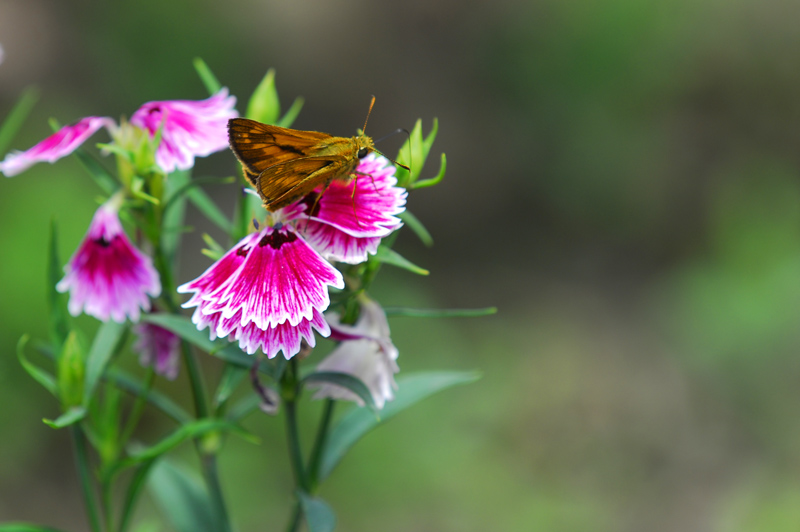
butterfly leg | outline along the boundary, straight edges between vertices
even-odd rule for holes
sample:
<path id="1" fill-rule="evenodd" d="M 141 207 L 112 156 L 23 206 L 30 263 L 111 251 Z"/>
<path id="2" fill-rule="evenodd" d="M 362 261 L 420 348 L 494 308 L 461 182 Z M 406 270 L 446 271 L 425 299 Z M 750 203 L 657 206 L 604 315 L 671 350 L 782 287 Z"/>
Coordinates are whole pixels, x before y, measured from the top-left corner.
<path id="1" fill-rule="evenodd" d="M 357 188 L 358 180 L 358 175 L 366 175 L 358 172 L 354 172 L 354 173 L 350 175 L 354 182 L 353 191 L 351 196 L 351 200 L 353 209 L 353 213 L 356 220 L 358 226 L 361 227 L 360 221 L 358 217 L 355 201 L 355 196 Z"/>
<path id="2" fill-rule="evenodd" d="M 376 185 L 373 177 L 372 174 L 369 174 L 356 171 L 353 175 L 357 175 L 368 176 L 370 179 L 373 185 L 374 191 L 375 189 L 376 194 L 380 195 L 384 195 L 377 189 L 377 185 Z"/>

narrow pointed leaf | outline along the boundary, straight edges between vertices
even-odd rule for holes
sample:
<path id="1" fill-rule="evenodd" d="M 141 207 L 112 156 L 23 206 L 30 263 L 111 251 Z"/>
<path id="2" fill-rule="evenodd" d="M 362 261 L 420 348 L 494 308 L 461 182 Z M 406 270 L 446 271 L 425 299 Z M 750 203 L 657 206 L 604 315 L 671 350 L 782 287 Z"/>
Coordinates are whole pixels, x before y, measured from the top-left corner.
<path id="1" fill-rule="evenodd" d="M 193 419 L 189 413 L 168 397 L 155 390 L 145 390 L 140 379 L 135 378 L 123 371 L 116 368 L 111 368 L 105 373 L 105 378 L 121 389 L 137 397 L 143 395 L 149 403 L 177 422 L 183 424 L 187 423 Z"/>
<path id="2" fill-rule="evenodd" d="M 162 231 L 161 245 L 163 249 L 163 253 L 168 264 L 175 268 L 177 264 L 178 253 L 183 232 L 178 230 Z M 174 203 L 169 210 L 164 212 L 163 221 L 163 227 L 171 229 L 183 227 L 186 208 L 187 195 L 176 196 Z M 166 188 L 165 197 L 169 198 L 173 196 L 175 192 L 190 183 L 190 170 L 177 170 L 169 175 L 166 181 Z"/>
<path id="3" fill-rule="evenodd" d="M 19 362 L 28 374 L 54 396 L 58 398 L 58 388 L 55 376 L 33 364 L 24 356 L 24 349 L 29 339 L 29 335 L 23 335 L 20 339 L 17 345 L 17 354 Z"/>
<path id="4" fill-rule="evenodd" d="M 73 153 L 97 184 L 107 195 L 111 195 L 120 187 L 115 178 L 91 155 L 83 148 L 78 148 Z"/>
<path id="5" fill-rule="evenodd" d="M 101 325 L 96 335 L 87 357 L 83 401 L 83 405 L 88 405 L 90 400 L 99 381 L 104 372 L 109 361 L 112 357 L 120 348 L 127 331 L 127 324 L 122 324 L 112 321 L 108 321 Z"/>
<path id="6" fill-rule="evenodd" d="M 83 407 L 71 407 L 55 420 L 43 419 L 43 422 L 52 428 L 57 429 L 64 428 L 80 421 L 87 415 L 87 410 Z"/>
<path id="7" fill-rule="evenodd" d="M 49 308 L 49 325 L 51 340 L 55 348 L 59 349 L 65 340 L 69 330 L 68 316 L 65 295 L 56 290 L 56 285 L 63 276 L 63 269 L 59 258 L 57 226 L 55 220 L 51 220 L 48 257 L 47 289 Z"/>
<path id="8" fill-rule="evenodd" d="M 403 257 L 398 253 L 390 248 L 381 245 L 374 256 L 377 261 L 407 270 L 419 275 L 428 275 L 429 271 L 418 266 Z"/>
<path id="9" fill-rule="evenodd" d="M 7 152 L 13 140 L 38 100 L 41 92 L 35 87 L 31 86 L 26 88 L 3 121 L 0 127 L 0 157 Z"/>
<path id="10" fill-rule="evenodd" d="M 221 84 L 208 66 L 202 58 L 198 57 L 193 60 L 193 66 L 210 95 L 216 94 L 221 88 Z"/>
<path id="11" fill-rule="evenodd" d="M 297 97 L 290 108 L 278 122 L 276 125 L 286 128 L 290 127 L 298 115 L 304 104 L 304 98 L 300 97 Z"/>
<path id="12" fill-rule="evenodd" d="M 443 152 L 441 155 L 440 169 L 438 173 L 435 177 L 428 179 L 415 181 L 411 186 L 412 189 L 418 189 L 433 186 L 439 183 L 443 180 L 446 170 L 446 157 Z"/>
<path id="13" fill-rule="evenodd" d="M 314 497 L 298 489 L 297 495 L 310 532 L 333 532 L 336 526 L 336 517 L 331 507 L 319 497 Z"/>
<path id="14" fill-rule="evenodd" d="M 405 226 L 412 230 L 415 234 L 425 246 L 430 247 L 433 245 L 433 239 L 431 235 L 422 223 L 409 211 L 407 210 L 397 216 L 403 221 Z"/>
<path id="15" fill-rule="evenodd" d="M 193 188 L 185 192 L 189 199 L 206 217 L 226 233 L 229 234 L 233 227 L 232 223 L 207 194 L 201 189 L 197 188 Z"/>
<path id="16" fill-rule="evenodd" d="M 355 408 L 348 412 L 332 430 L 323 454 L 319 476 L 320 482 L 328 477 L 334 468 L 353 445 L 372 429 L 425 398 L 433 394 L 453 386 L 473 382 L 480 377 L 480 373 L 474 372 L 441 371 L 443 372 L 427 372 L 407 375 L 397 378 L 398 389 L 394 400 L 387 402 L 382 410 L 380 421 L 367 409 Z"/>
<path id="17" fill-rule="evenodd" d="M 127 488 L 120 517 L 120 524 L 118 528 L 119 532 L 125 532 L 128 527 L 139 497 L 143 493 L 149 474 L 156 462 L 156 458 L 145 462 L 137 468 Z"/>
<path id="18" fill-rule="evenodd" d="M 481 317 L 496 314 L 498 309 L 495 307 L 490 307 L 475 309 L 419 309 L 396 307 L 388 307 L 383 309 L 387 316 L 397 316 L 427 318 L 443 318 L 466 317 Z"/>

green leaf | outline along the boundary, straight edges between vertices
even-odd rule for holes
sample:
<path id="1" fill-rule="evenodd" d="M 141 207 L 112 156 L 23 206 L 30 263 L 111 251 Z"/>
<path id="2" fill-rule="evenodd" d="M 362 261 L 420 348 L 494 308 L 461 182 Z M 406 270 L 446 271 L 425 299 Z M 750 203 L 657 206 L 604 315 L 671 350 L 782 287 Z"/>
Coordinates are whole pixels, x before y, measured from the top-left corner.
<path id="1" fill-rule="evenodd" d="M 116 368 L 109 368 L 105 374 L 105 378 L 121 389 L 128 392 L 137 397 L 144 395 L 147 401 L 168 416 L 179 423 L 183 424 L 189 422 L 193 419 L 184 409 L 175 403 L 168 397 L 155 390 L 145 390 L 140 379 L 135 378 L 123 371 Z"/>
<path id="2" fill-rule="evenodd" d="M 417 266 L 403 257 L 398 253 L 390 248 L 381 245 L 374 256 L 376 260 L 383 263 L 392 265 L 410 271 L 419 275 L 428 275 L 429 271 L 418 266 Z"/>
<path id="3" fill-rule="evenodd" d="M 378 425 L 387 421 L 402 411 L 433 394 L 453 386 L 473 382 L 479 378 L 480 374 L 476 372 L 457 372 L 444 371 L 408 374 L 397 379 L 398 388 L 394 400 L 387 402 L 381 413 L 380 421 L 367 409 L 355 408 L 348 412 L 333 429 L 323 452 L 319 476 L 320 482 L 328 477 L 334 468 L 354 444 L 367 433 Z"/>
<path id="4" fill-rule="evenodd" d="M 304 104 L 304 98 L 300 97 L 297 97 L 289 109 L 280 120 L 275 124 L 281 127 L 287 128 L 291 127 L 291 126 L 298 115 Z"/>
<path id="5" fill-rule="evenodd" d="M 90 349 L 86 363 L 85 384 L 82 404 L 88 405 L 99 381 L 104 372 L 109 361 L 120 348 L 125 339 L 125 334 L 127 330 L 127 324 L 122 324 L 112 321 L 107 321 L 100 326 Z"/>
<path id="6" fill-rule="evenodd" d="M 59 258 L 57 226 L 55 220 L 51 220 L 48 253 L 47 290 L 49 307 L 49 326 L 51 341 L 56 349 L 60 349 L 65 340 L 69 330 L 69 326 L 65 294 L 59 293 L 56 287 L 63 275 L 63 269 Z"/>
<path id="7" fill-rule="evenodd" d="M 438 130 L 438 120 L 434 119 L 431 131 L 427 137 L 423 138 L 422 131 L 422 121 L 419 119 L 412 130 L 409 138 L 404 144 L 399 151 L 396 161 L 409 167 L 410 171 L 398 167 L 396 174 L 399 185 L 407 188 L 418 179 L 437 134 Z"/>
<path id="8" fill-rule="evenodd" d="M 430 247 L 433 245 L 433 239 L 431 235 L 425 227 L 410 211 L 407 210 L 398 215 L 398 216 L 408 228 L 410 228 L 425 246 Z"/>
<path id="9" fill-rule="evenodd" d="M 226 418 L 232 422 L 237 422 L 239 421 L 253 412 L 259 409 L 262 400 L 260 396 L 254 393 L 241 399 L 230 409 Z"/>
<path id="10" fill-rule="evenodd" d="M 495 307 L 490 307 L 475 309 L 419 309 L 396 307 L 388 307 L 383 309 L 387 316 L 397 316 L 427 318 L 442 318 L 465 317 L 479 317 L 496 314 L 498 309 Z"/>
<path id="11" fill-rule="evenodd" d="M 336 526 L 336 518 L 335 514 L 329 505 L 319 497 L 314 497 L 306 493 L 301 490 L 297 490 L 297 495 L 310 532 L 332 532 Z"/>
<path id="12" fill-rule="evenodd" d="M 193 61 L 193 66 L 210 95 L 216 94 L 221 88 L 221 84 L 208 66 L 201 57 L 196 57 Z"/>
<path id="13" fill-rule="evenodd" d="M 63 532 L 62 530 L 50 527 L 24 523 L 7 523 L 5 524 L 0 524 L 0 532 Z"/>
<path id="14" fill-rule="evenodd" d="M 275 124 L 280 114 L 280 106 L 277 91 L 275 85 L 275 70 L 270 68 L 262 80 L 256 88 L 249 101 L 247 108 L 246 117 L 253 120 L 267 124 Z"/>
<path id="15" fill-rule="evenodd" d="M 213 201 L 202 189 L 197 188 L 193 188 L 185 192 L 189 199 L 205 216 L 227 234 L 230 234 L 233 228 L 233 224 L 218 207 Z"/>
<path id="16" fill-rule="evenodd" d="M 227 364 L 224 371 L 215 395 L 215 401 L 217 405 L 222 405 L 228 400 L 237 387 L 248 373 L 248 370 L 241 367 L 230 364 Z"/>
<path id="17" fill-rule="evenodd" d="M 153 494 L 153 498 L 160 508 L 162 513 L 177 532 L 218 532 L 223 529 L 210 497 L 202 481 L 184 468 L 168 460 L 161 460 L 150 473 L 148 485 Z"/>
<path id="18" fill-rule="evenodd" d="M 51 374 L 28 361 L 24 354 L 24 349 L 30 337 L 26 334 L 21 337 L 17 345 L 17 353 L 18 359 L 23 368 L 31 377 L 53 395 L 58 398 L 58 386 L 55 377 Z"/>
<path id="19" fill-rule="evenodd" d="M 361 380 L 350 374 L 339 372 L 316 372 L 305 376 L 301 381 L 304 384 L 316 382 L 327 383 L 345 388 L 353 393 L 361 399 L 366 406 L 375 412 L 378 412 L 372 395 L 369 389 Z"/>
<path id="20" fill-rule="evenodd" d="M 446 170 L 446 157 L 443 152 L 441 155 L 440 169 L 438 173 L 435 177 L 428 179 L 416 181 L 411 185 L 411 189 L 418 189 L 433 186 L 441 182 L 444 177 Z"/>
<path id="21" fill-rule="evenodd" d="M 38 88 L 30 86 L 24 89 L 21 95 L 5 119 L 0 127 L 0 155 L 5 154 L 8 150 L 13 140 L 21 127 L 29 115 L 32 109 L 38 100 L 40 95 Z"/>
<path id="22" fill-rule="evenodd" d="M 116 180 L 102 165 L 99 161 L 98 161 L 83 148 L 79 148 L 72 152 L 100 188 L 109 196 L 113 194 L 119 187 Z"/>
<path id="23" fill-rule="evenodd" d="M 72 330 L 67 336 L 57 360 L 57 378 L 59 397 L 63 408 L 65 409 L 82 404 L 85 386 L 86 362 L 86 352 L 82 341 L 77 331 Z"/>
<path id="24" fill-rule="evenodd" d="M 43 419 L 43 422 L 52 428 L 57 429 L 64 428 L 80 421 L 85 417 L 86 417 L 87 411 L 83 406 L 73 406 L 55 420 Z"/>

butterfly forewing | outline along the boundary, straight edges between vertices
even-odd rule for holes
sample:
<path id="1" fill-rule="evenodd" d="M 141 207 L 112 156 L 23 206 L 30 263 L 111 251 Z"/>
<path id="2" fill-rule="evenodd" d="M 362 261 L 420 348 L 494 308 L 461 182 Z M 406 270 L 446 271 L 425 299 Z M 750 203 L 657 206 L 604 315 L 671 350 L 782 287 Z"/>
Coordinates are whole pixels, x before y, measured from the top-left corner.
<path id="1" fill-rule="evenodd" d="M 275 164 L 311 155 L 309 151 L 331 136 L 321 132 L 295 130 L 273 126 L 242 118 L 237 118 L 229 121 L 229 143 L 234 153 L 245 168 L 248 173 L 257 175 Z"/>

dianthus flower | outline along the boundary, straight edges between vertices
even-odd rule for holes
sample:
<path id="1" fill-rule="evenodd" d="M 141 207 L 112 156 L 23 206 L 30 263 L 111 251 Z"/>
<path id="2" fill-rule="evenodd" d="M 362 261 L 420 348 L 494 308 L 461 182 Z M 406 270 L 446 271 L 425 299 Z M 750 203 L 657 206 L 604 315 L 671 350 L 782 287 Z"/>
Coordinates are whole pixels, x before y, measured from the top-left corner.
<path id="1" fill-rule="evenodd" d="M 180 338 L 169 330 L 152 323 L 144 322 L 134 325 L 134 331 L 138 337 L 136 343 L 132 346 L 132 350 L 140 354 L 140 364 L 145 367 L 152 366 L 156 373 L 170 380 L 174 380 L 177 376 L 180 359 Z"/>
<path id="2" fill-rule="evenodd" d="M 224 88 L 208 99 L 199 101 L 179 100 L 146 103 L 132 115 L 130 123 L 148 131 L 153 138 L 161 127 L 161 140 L 156 152 L 156 163 L 166 174 L 178 169 L 184 170 L 193 167 L 194 157 L 205 156 L 227 147 L 227 135 L 225 127 L 227 120 L 237 116 L 234 106 L 236 99 Z M 53 162 L 71 153 L 102 127 L 112 132 L 117 126 L 109 117 L 86 117 L 73 124 L 64 127 L 26 151 L 14 151 L 8 154 L 0 164 L 0 171 L 8 177 L 15 176 L 38 162 Z"/>
<path id="3" fill-rule="evenodd" d="M 138 322 L 141 310 L 148 310 L 150 306 L 149 296 L 155 297 L 160 294 L 161 288 L 158 274 L 154 268 L 151 259 L 134 247 L 124 232 L 117 213 L 119 199 L 115 197 L 98 208 L 93 218 L 83 242 L 64 268 L 65 276 L 57 285 L 57 291 L 70 293 L 68 310 L 74 317 L 83 312 L 104 321 L 112 320 L 122 323 L 127 318 Z"/>
<path id="4" fill-rule="evenodd" d="M 393 392 L 397 387 L 393 376 L 400 370 L 396 362 L 399 352 L 391 341 L 389 325 L 383 310 L 377 302 L 363 298 L 361 305 L 361 312 L 357 323 L 353 326 L 341 324 L 338 315 L 333 313 L 326 314 L 326 318 L 332 331 L 331 338 L 342 341 L 316 368 L 318 372 L 334 372 L 350 374 L 360 380 L 368 387 L 377 408 L 382 409 L 386 401 L 394 399 Z M 314 384 L 310 386 L 319 388 L 314 395 L 315 399 L 326 398 L 354 401 L 363 407 L 363 400 L 347 388 L 329 383 Z"/>
<path id="5" fill-rule="evenodd" d="M 394 167 L 384 158 L 371 155 L 361 161 L 356 171 L 363 175 L 349 183 L 332 183 L 320 199 L 321 189 L 271 215 L 273 224 L 245 237 L 196 279 L 179 287 L 177 291 L 193 295 L 183 306 L 195 309 L 192 320 L 200 330 L 209 328 L 211 338 L 232 336 L 246 352 L 253 355 L 259 348 L 271 359 L 281 350 L 287 360 L 298 353 L 304 340 L 312 348 L 315 344 L 314 331 L 325 337 L 331 332 L 322 314 L 329 305 L 328 287 L 344 288 L 343 276 L 328 260 L 356 263 L 366 260 L 368 253 L 375 253 L 379 240 L 402 224 L 395 215 L 404 210 L 406 191 L 395 186 Z M 347 208 L 340 206 L 346 197 Z"/>

